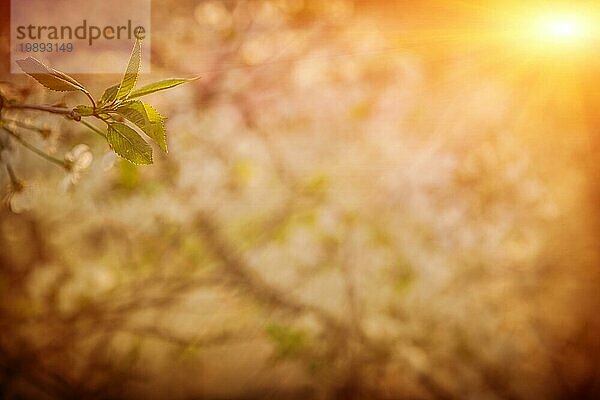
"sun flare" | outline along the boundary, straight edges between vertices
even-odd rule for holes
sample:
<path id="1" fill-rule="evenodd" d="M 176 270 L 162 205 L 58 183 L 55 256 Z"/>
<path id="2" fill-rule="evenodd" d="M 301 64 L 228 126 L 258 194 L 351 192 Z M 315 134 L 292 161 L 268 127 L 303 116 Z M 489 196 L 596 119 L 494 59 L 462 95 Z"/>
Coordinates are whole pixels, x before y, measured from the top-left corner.
<path id="1" fill-rule="evenodd" d="M 582 16 L 556 15 L 549 15 L 538 18 L 536 29 L 539 36 L 547 41 L 558 42 L 577 42 L 589 39 L 590 29 L 590 23 Z"/>

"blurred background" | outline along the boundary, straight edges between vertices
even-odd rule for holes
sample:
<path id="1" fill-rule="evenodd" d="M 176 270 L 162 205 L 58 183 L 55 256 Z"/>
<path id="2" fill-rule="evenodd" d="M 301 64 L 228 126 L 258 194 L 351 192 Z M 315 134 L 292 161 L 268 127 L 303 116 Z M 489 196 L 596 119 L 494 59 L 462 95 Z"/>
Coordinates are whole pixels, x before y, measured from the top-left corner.
<path id="1" fill-rule="evenodd" d="M 141 83 L 168 77 L 202 77 L 193 83 L 148 98 L 167 118 L 169 155 L 155 151 L 155 165 L 138 167 L 115 157 L 103 139 L 58 116 L 12 111 L 11 117 L 43 128 L 38 132 L 24 131 L 29 141 L 59 158 L 81 156 L 84 143 L 94 157 L 89 167 L 68 175 L 2 135 L 2 162 L 14 166 L 0 171 L 0 398 L 11 399 L 595 399 L 600 398 L 600 239 L 599 180 L 600 112 L 599 41 L 583 40 L 569 22 L 556 22 L 543 38 L 526 35 L 537 2 L 488 1 L 152 0 L 151 56 L 153 73 L 140 76 Z M 8 74 L 8 61 L 2 60 L 1 93 L 33 104 L 78 103 L 84 98 L 46 91 L 31 78 Z M 80 75 L 97 96 L 119 76 Z M 3 2 L 0 48 L 8 50 L 8 5 Z M 581 3 L 571 3 L 568 8 L 588 17 L 595 15 Z M 11 172 L 23 184 L 16 191 Z"/>

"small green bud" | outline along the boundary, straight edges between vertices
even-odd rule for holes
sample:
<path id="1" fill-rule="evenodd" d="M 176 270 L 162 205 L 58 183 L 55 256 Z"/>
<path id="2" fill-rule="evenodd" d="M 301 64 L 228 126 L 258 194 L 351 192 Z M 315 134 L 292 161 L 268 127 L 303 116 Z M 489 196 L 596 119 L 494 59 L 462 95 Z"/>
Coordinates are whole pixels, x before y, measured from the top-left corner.
<path id="1" fill-rule="evenodd" d="M 79 105 L 75 107 L 73 111 L 80 115 L 81 116 L 85 117 L 86 116 L 90 116 L 94 114 L 94 110 L 93 107 L 84 105 Z"/>

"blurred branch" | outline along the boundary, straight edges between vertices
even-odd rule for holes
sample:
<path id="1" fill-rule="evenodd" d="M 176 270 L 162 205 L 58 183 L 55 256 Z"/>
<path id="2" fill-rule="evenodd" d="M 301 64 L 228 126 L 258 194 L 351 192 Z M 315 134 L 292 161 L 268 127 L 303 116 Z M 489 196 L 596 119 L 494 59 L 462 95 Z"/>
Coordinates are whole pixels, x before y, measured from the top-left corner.
<path id="1" fill-rule="evenodd" d="M 12 185 L 14 190 L 19 184 L 19 180 L 16 175 L 12 166 L 9 162 L 5 161 L 3 161 L 8 174 Z"/>
<path id="2" fill-rule="evenodd" d="M 1 129 L 8 133 L 12 137 L 18 142 L 29 150 L 50 162 L 65 168 L 67 167 L 66 163 L 62 160 L 56 158 L 48 154 L 32 145 L 23 139 L 21 136 L 4 126 L 1 126 Z"/>
<path id="3" fill-rule="evenodd" d="M 79 122 L 104 139 L 106 139 L 106 134 L 91 124 L 83 120 L 79 121 Z"/>
<path id="4" fill-rule="evenodd" d="M 329 328 L 335 332 L 344 332 L 347 328 L 338 319 L 325 311 L 309 304 L 304 304 L 293 299 L 283 292 L 269 285 L 248 267 L 243 259 L 237 255 L 237 251 L 228 244 L 210 218 L 200 212 L 195 219 L 195 225 L 204 238 L 213 255 L 221 262 L 224 269 L 234 283 L 241 285 L 247 289 L 249 294 L 262 303 L 271 307 L 281 308 L 296 314 L 307 312 L 313 313 Z"/>
<path id="5" fill-rule="evenodd" d="M 21 121 L 3 118 L 2 121 L 10 124 L 14 124 L 16 126 L 21 128 L 30 130 L 41 134 L 44 134 L 49 130 L 35 126 Z"/>
<path id="6" fill-rule="evenodd" d="M 136 336 L 147 337 L 165 342 L 177 346 L 186 348 L 193 346 L 214 346 L 223 345 L 233 341 L 238 342 L 242 339 L 247 338 L 247 335 L 235 334 L 231 332 L 222 332 L 217 334 L 201 337 L 187 338 L 178 336 L 157 327 L 137 327 L 125 326 L 127 327 L 118 328 L 117 331 L 131 334 Z"/>

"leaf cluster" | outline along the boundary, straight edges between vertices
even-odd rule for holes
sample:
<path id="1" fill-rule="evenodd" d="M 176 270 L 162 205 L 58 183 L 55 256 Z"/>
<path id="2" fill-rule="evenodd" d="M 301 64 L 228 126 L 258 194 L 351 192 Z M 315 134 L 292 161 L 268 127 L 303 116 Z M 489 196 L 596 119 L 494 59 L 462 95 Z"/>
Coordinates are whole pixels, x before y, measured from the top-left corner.
<path id="1" fill-rule="evenodd" d="M 90 105 L 81 104 L 73 108 L 72 112 L 78 121 L 83 117 L 93 117 L 103 122 L 106 126 L 106 132 L 102 131 L 87 123 L 84 124 L 104 136 L 112 149 L 118 155 L 135 164 L 153 164 L 153 152 L 150 144 L 139 132 L 152 140 L 166 153 L 168 152 L 165 119 L 155 108 L 139 99 L 144 96 L 175 87 L 196 79 L 168 79 L 155 82 L 136 89 L 141 61 L 141 44 L 139 40 L 135 42 L 127 68 L 120 82 L 108 87 L 99 99 L 95 100 L 85 86 L 69 75 L 49 67 L 32 57 L 16 61 L 20 68 L 48 89 L 65 92 L 72 91 L 78 91 L 84 93 L 90 101 Z"/>

